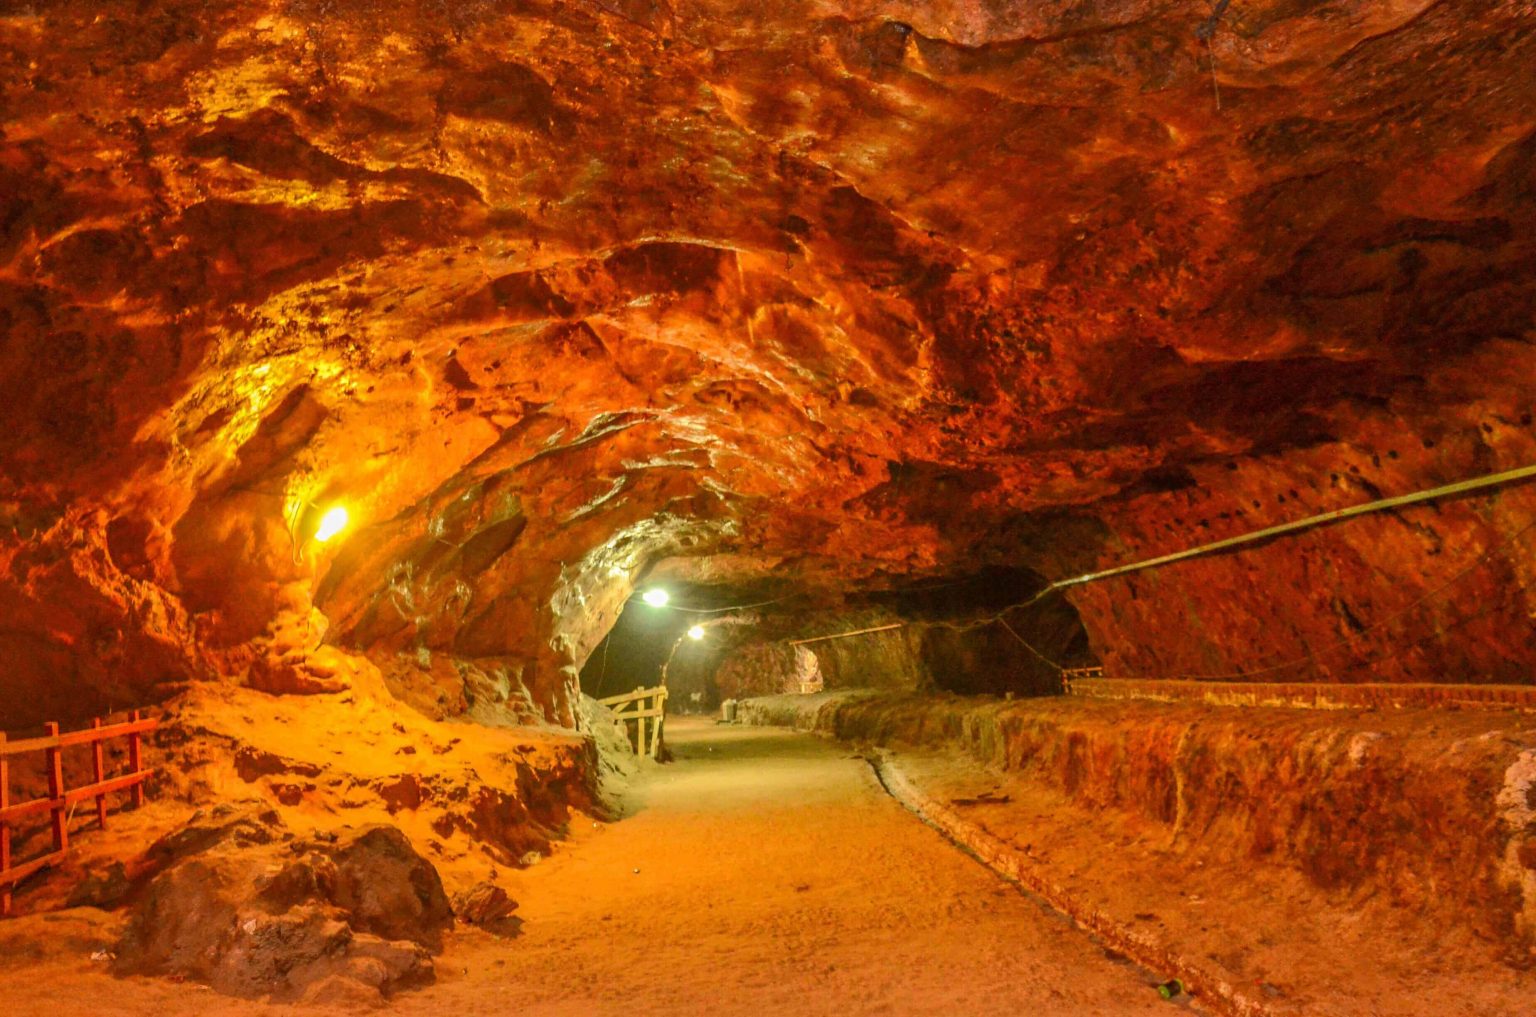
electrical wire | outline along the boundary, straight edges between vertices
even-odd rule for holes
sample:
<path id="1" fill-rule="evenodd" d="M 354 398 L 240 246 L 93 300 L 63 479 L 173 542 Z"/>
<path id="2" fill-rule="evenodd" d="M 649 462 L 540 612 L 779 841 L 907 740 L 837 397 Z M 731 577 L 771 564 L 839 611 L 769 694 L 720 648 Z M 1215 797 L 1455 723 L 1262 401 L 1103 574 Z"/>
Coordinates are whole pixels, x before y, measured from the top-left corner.
<path id="1" fill-rule="evenodd" d="M 792 593 L 775 598 L 758 602 L 717 608 L 692 608 L 670 603 L 663 605 L 664 609 L 668 609 L 695 614 L 712 614 L 727 613 L 732 611 L 745 610 L 779 603 L 803 595 L 798 593 Z M 625 603 L 644 602 L 641 598 L 631 596 Z"/>
<path id="2" fill-rule="evenodd" d="M 603 653 L 601 669 L 598 686 L 598 696 L 594 698 L 601 698 L 606 687 L 608 656 L 608 650 L 611 640 L 614 628 L 610 627 L 609 631 L 605 635 L 603 641 Z"/>
<path id="3" fill-rule="evenodd" d="M 995 620 L 1032 654 L 1046 664 L 1054 669 L 1060 674 L 1067 670 L 1064 666 L 1048 657 L 1017 633 L 1004 617 L 1000 616 Z"/>
<path id="4" fill-rule="evenodd" d="M 1428 591 L 1404 607 L 1385 616 L 1360 629 L 1355 636 L 1340 640 L 1296 658 L 1261 668 L 1218 674 L 1181 675 L 1184 679 L 1206 681 L 1236 680 L 1272 673 L 1314 661 L 1319 657 L 1340 648 L 1349 646 L 1354 639 L 1379 629 L 1405 616 L 1436 597 L 1467 576 L 1498 553 L 1513 544 L 1536 526 L 1535 517 L 1507 538 L 1488 548 L 1467 565 L 1442 583 Z M 1393 653 L 1368 661 L 1373 663 L 1392 658 Z"/>
<path id="5" fill-rule="evenodd" d="M 1352 637 L 1337 641 L 1290 660 L 1260 668 L 1217 674 L 1181 674 L 1179 680 L 1202 681 L 1238 680 L 1272 673 L 1312 662 L 1338 649 L 1349 647 L 1354 639 L 1389 625 L 1436 598 L 1536 527 L 1536 518 L 1532 518 L 1508 537 L 1487 548 L 1464 567 L 1407 605 L 1363 627 Z M 1047 655 L 1021 636 L 1006 619 L 1006 614 L 1037 602 L 1051 588 L 1047 588 L 1030 601 L 1005 607 L 996 614 L 966 622 L 929 621 L 910 623 L 965 632 L 998 623 L 1030 653 L 1057 672 L 1064 672 L 1070 669 Z M 1490 607 L 1455 621 L 1442 630 L 1398 646 L 1393 651 L 1363 660 L 1362 664 L 1376 664 L 1389 660 L 1437 635 L 1485 616 L 1494 609 Z M 1524 591 L 1526 584 L 1516 584 L 1510 592 Z"/>
<path id="6" fill-rule="evenodd" d="M 1069 670 L 1066 666 L 1052 659 L 1022 637 L 1006 620 L 1005 614 L 1026 605 L 1017 604 L 1007 606 L 996 614 L 965 622 L 935 621 L 923 621 L 902 624 L 922 625 L 927 628 L 942 628 L 953 631 L 968 632 L 999 623 L 1016 640 L 1041 661 L 1058 672 Z"/>
<path id="7" fill-rule="evenodd" d="M 697 614 L 717 614 L 768 606 L 807 595 L 798 591 L 763 601 L 717 608 L 694 608 L 669 603 L 664 607 L 688 613 Z M 980 577 L 972 576 L 967 578 L 938 582 L 927 585 L 898 588 L 878 592 L 903 595 L 973 584 L 980 581 Z M 633 602 L 644 599 L 632 596 L 626 602 Z"/>
<path id="8" fill-rule="evenodd" d="M 1052 594 L 1071 587 L 1202 556 L 1360 516 L 1536 478 L 1536 464 L 1331 511 L 1144 560 L 1050 583 L 1026 600 L 1003 608 L 995 615 L 968 623 L 925 622 L 915 623 L 966 631 L 992 624 L 1000 624 L 1031 653 L 1058 671 L 1068 670 L 1022 638 L 1003 616 L 1009 611 L 1032 606 Z M 1354 637 L 1343 639 L 1293 659 L 1265 667 L 1221 674 L 1185 675 L 1186 680 L 1209 681 L 1234 680 L 1268 674 L 1308 663 L 1400 618 L 1434 598 L 1536 526 L 1535 517 L 1509 537 L 1487 549 L 1462 570 L 1401 609 L 1359 630 Z M 669 605 L 675 610 L 696 614 L 714 614 L 772 605 L 800 595 L 793 593 L 752 604 L 706 609 Z M 897 625 L 795 641 L 811 642 L 901 627 Z M 1212 28 L 1231 0 L 1216 3 L 1210 23 Z M 967 578 L 929 588 L 940 588 L 972 581 Z M 1391 658 L 1391 653 L 1366 663 Z"/>
<path id="9" fill-rule="evenodd" d="M 1359 516 L 1536 479 L 1536 464 L 1514 469 L 1338 509 L 1200 545 L 1180 551 L 1054 582 L 1035 596 L 1036 601 L 1051 591 L 1157 567 L 1323 526 Z"/>
<path id="10" fill-rule="evenodd" d="M 1222 108 L 1221 95 L 1217 78 L 1216 61 L 1213 44 L 1213 39 L 1223 15 L 1229 6 L 1232 0 L 1217 0 L 1212 5 L 1212 11 L 1209 17 L 1196 28 L 1196 37 L 1206 43 L 1208 51 L 1210 73 L 1216 108 L 1219 112 Z"/>

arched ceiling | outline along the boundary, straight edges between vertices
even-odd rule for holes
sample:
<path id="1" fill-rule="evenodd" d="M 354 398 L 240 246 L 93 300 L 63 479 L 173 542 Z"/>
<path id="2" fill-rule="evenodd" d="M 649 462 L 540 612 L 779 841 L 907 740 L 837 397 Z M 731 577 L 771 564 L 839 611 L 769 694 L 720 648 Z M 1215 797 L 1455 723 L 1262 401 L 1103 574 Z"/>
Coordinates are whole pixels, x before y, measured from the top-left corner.
<path id="1" fill-rule="evenodd" d="M 648 566 L 668 558 L 681 579 L 830 589 L 1008 565 L 1055 575 L 1536 458 L 1531 425 L 1536 267 L 1536 12 L 1512 0 L 948 2 L 263 2 L 12 4 L 0 17 L 0 461 L 0 610 L 19 681 L 66 702 L 82 687 L 129 701 L 170 677 L 261 672 L 277 687 L 333 673 L 310 657 L 320 641 L 367 654 L 388 673 L 472 668 L 524 688 L 546 717 L 566 723 L 572 675 Z M 1536 506 L 1516 493 L 1338 537 L 1282 559 L 1168 579 L 1150 602 L 1132 584 L 1083 594 L 1079 607 L 1101 654 L 1149 670 L 1213 666 L 1328 638 L 1434 582 L 1437 554 L 1493 544 Z M 1471 660 L 1536 660 L 1529 640 L 1472 625 L 1400 670 L 1409 676 Z M 350 507 L 355 526 L 334 546 L 294 546 L 291 513 L 335 500 Z M 1526 566 L 1512 555 L 1472 589 L 1522 588 Z"/>

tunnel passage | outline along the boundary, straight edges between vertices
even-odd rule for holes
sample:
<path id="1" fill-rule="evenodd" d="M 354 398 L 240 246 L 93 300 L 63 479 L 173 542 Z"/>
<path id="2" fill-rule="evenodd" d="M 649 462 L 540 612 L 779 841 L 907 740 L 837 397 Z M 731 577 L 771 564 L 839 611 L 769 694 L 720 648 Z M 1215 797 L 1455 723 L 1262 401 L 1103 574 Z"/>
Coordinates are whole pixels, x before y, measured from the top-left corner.
<path id="1" fill-rule="evenodd" d="M 626 601 L 616 621 L 590 654 L 580 672 L 580 687 L 584 694 L 598 699 L 644 687 L 660 685 L 663 668 L 697 619 L 674 608 L 655 608 L 636 595 Z"/>
<path id="2" fill-rule="evenodd" d="M 623 604 L 614 623 L 590 652 L 580 671 L 581 693 L 598 699 L 643 687 L 667 684 L 673 698 L 672 708 L 682 711 L 714 707 L 718 701 L 709 678 L 714 668 L 728 651 L 765 626 L 774 631 L 784 619 L 761 611 L 761 606 L 792 603 L 801 598 L 792 592 L 773 593 L 777 586 L 750 585 L 746 586 L 667 582 L 644 583 Z"/>
<path id="3" fill-rule="evenodd" d="M 1062 691 L 1062 669 L 1096 664 L 1088 634 L 1071 601 L 1056 596 L 1028 604 L 1047 584 L 1043 577 L 1028 568 L 988 567 L 968 575 L 847 592 L 810 610 L 785 610 L 744 629 L 701 666 L 713 667 L 703 682 L 715 698 L 813 691 L 803 686 L 814 682 L 816 690 L 865 688 L 926 690 L 975 695 L 1020 696 L 1056 695 Z"/>
<path id="4" fill-rule="evenodd" d="M 1061 692 L 1061 669 L 1095 665 L 1087 632 L 1071 601 L 1055 596 L 1021 608 L 1047 585 L 1047 580 L 1032 569 L 991 567 L 947 583 L 923 584 L 868 597 L 871 603 L 885 606 L 919 633 L 916 657 L 928 680 L 922 687 L 964 694 L 1017 695 L 1052 695 Z M 841 643 L 849 643 L 848 653 L 857 654 L 858 638 L 814 644 L 837 661 Z M 851 663 L 833 666 L 834 673 L 847 675 L 840 684 L 858 685 L 859 665 Z"/>
<path id="5" fill-rule="evenodd" d="M 1061 696 L 1051 666 L 1101 662 L 1122 691 L 1181 681 L 1197 703 L 1350 701 L 1376 707 L 1417 688 L 1431 705 L 1520 701 L 1536 684 L 1536 484 L 1499 486 L 1095 583 L 992 619 L 1041 585 L 1536 463 L 1536 10 L 1517 0 L 827 2 L 556 3 L 324 0 L 57 0 L 0 10 L 0 729 L 155 708 L 166 716 L 164 834 L 219 798 L 260 800 L 297 832 L 365 817 L 400 828 L 456 880 L 486 857 L 509 873 L 559 839 L 559 803 L 586 800 L 594 770 L 582 696 L 668 678 L 684 703 L 803 689 L 812 653 L 826 699 L 852 688 L 1035 713 L 1031 748 L 1075 773 L 1138 774 L 1188 741 L 1126 708 Z M 1403 818 L 1493 897 L 1536 901 L 1536 850 L 1523 741 L 1475 762 L 1481 806 Z M 1370 763 L 1394 743 L 1369 717 L 1336 738 L 1337 756 L 1279 764 L 1290 826 L 1366 859 L 1399 816 Z M 1216 803 L 1234 782 L 1268 793 L 1265 745 L 1204 749 L 1186 793 Z M 634 596 L 664 581 L 680 606 L 744 606 L 756 583 L 786 601 L 705 617 L 696 643 L 680 610 L 649 616 Z M 1199 815 L 1159 785 L 1157 816 Z M 1381 816 L 1373 827 L 1339 820 L 1343 801 Z M 1242 842 L 1279 855 L 1284 829 Z M 1454 772 L 1411 798 L 1433 804 Z"/>
<path id="6" fill-rule="evenodd" d="M 933 581 L 995 565 L 1056 577 L 1534 460 L 1536 203 L 1529 12 L 1517 4 L 1246 3 L 1216 19 L 1188 4 L 958 6 L 840 18 L 776 8 L 729 40 L 712 5 L 650 15 L 477 5 L 446 23 L 434 3 L 406 4 L 396 19 L 365 3 L 143 5 L 70 1 L 0 19 L 6 137 L 0 144 L 0 563 L 1 636 L 19 692 L 0 714 L 26 724 L 72 709 L 147 704 L 187 678 L 315 690 L 377 667 L 390 687 L 425 712 L 572 723 L 578 671 L 649 567 L 692 558 L 707 585 L 764 578 L 826 591 Z M 1357 633 L 1360 652 L 1310 677 L 1347 681 L 1365 660 L 1383 681 L 1529 680 L 1531 583 L 1518 546 L 1396 626 L 1370 626 L 1434 589 L 1452 556 L 1497 547 L 1529 518 L 1530 495 L 1512 492 L 1248 556 L 1083 591 L 1075 600 L 1099 657 L 1129 674 L 1230 673 Z M 286 524 L 291 506 L 343 502 L 352 527 L 323 548 L 295 559 Z M 939 632 L 914 658 L 966 655 Z M 1410 653 L 1386 655 L 1411 633 L 1435 633 Z M 220 46 L 190 41 L 207 16 Z M 544 40 L 500 55 L 494 39 Z"/>

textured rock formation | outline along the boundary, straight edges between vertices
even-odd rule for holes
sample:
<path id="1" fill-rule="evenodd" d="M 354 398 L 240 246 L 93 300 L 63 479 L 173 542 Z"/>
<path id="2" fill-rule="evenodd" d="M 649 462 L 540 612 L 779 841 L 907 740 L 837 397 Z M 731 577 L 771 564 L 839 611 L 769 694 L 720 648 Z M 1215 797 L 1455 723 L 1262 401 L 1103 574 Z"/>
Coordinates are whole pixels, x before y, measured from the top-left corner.
<path id="1" fill-rule="evenodd" d="M 453 904 L 454 914 L 459 920 L 475 926 L 497 927 L 506 921 L 518 907 L 518 903 L 510 898 L 504 890 L 492 883 L 482 882 L 455 897 Z"/>
<path id="2" fill-rule="evenodd" d="M 165 775 L 154 790 L 167 807 L 199 807 L 211 802 L 257 797 L 299 829 L 307 822 L 327 831 L 338 826 L 395 825 L 448 873 L 462 865 L 519 867 L 550 852 L 552 842 L 563 837 L 574 812 L 602 815 L 593 745 L 569 733 L 484 729 L 471 725 L 437 723 L 402 713 L 387 696 L 372 702 L 347 695 L 276 701 L 244 691 L 210 687 L 175 701 L 152 749 Z"/>
<path id="3" fill-rule="evenodd" d="M 1143 823 L 1146 841 L 1179 861 L 1181 873 L 1208 865 L 1227 882 L 1243 886 L 1254 868 L 1276 867 L 1299 873 L 1312 885 L 1359 909 L 1376 894 L 1443 929 L 1473 930 L 1519 968 L 1536 959 L 1536 733 L 1527 717 L 1509 714 L 1396 711 L 1213 709 L 1186 704 L 1102 703 L 1071 698 L 1016 703 L 867 692 L 768 697 L 740 704 L 746 722 L 796 725 L 864 744 L 954 748 L 1082 812 L 1072 823 L 1099 849 L 1113 851 L 1115 816 L 1129 816 Z M 1047 830 L 1036 831 L 1045 852 L 1056 851 Z"/>
<path id="4" fill-rule="evenodd" d="M 436 870 L 415 852 L 398 828 L 367 826 L 333 845 L 296 841 L 275 812 L 247 814 L 225 805 L 153 846 L 149 855 L 158 871 L 147 881 L 116 951 L 117 973 L 189 976 L 229 995 L 326 1002 L 372 999 L 434 979 L 428 948 L 437 948 L 454 918 Z"/>
<path id="5" fill-rule="evenodd" d="M 275 692 L 335 691 L 378 672 L 397 695 L 431 714 L 571 724 L 576 670 L 646 570 L 709 584 L 773 580 L 818 598 L 808 619 L 836 615 L 844 593 L 1007 564 L 1054 578 L 1321 510 L 1531 461 L 1536 291 L 1536 14 L 1524 0 L 1252 2 L 985 3 L 475 2 L 65 0 L 0 12 L 0 636 L 7 725 L 145 701 L 168 679 L 230 677 Z M 1530 545 L 1507 544 L 1445 595 L 1414 602 L 1536 516 L 1527 488 L 1382 517 L 1074 593 L 1094 653 L 1127 674 L 1223 673 L 1326 652 L 1286 676 L 1530 680 Z M 336 502 L 351 511 L 352 528 L 324 545 L 311 540 L 317 514 Z"/>
<path id="6" fill-rule="evenodd" d="M 263 856 L 249 863 L 266 877 L 295 857 L 293 844 L 322 846 L 327 854 L 326 901 L 348 912 L 353 929 L 388 939 L 412 939 L 435 948 L 441 909 L 410 904 L 427 874 L 415 864 L 419 857 L 454 896 L 549 856 L 574 824 L 610 815 L 604 794 L 622 790 L 626 761 L 610 742 L 565 731 L 437 722 L 403 709 L 386 694 L 373 699 L 350 693 L 278 698 L 225 684 L 197 683 L 161 709 L 162 724 L 146 741 L 146 756 L 155 766 L 146 808 L 132 809 L 114 800 L 105 830 L 77 815 L 69 856 L 20 885 L 15 906 L 23 915 L 81 906 L 117 911 L 137 901 L 146 883 L 181 860 L 219 847 L 237 855 L 246 847 Z M 46 853 L 51 835 L 46 815 L 12 825 L 13 858 L 28 859 Z M 42 767 L 16 767 L 9 774 L 13 802 L 46 796 L 47 777 Z M 65 778 L 71 788 L 90 782 L 89 752 L 65 750 Z M 121 753 L 105 759 L 109 773 L 123 768 Z M 280 843 L 286 854 L 275 863 L 265 847 Z"/>

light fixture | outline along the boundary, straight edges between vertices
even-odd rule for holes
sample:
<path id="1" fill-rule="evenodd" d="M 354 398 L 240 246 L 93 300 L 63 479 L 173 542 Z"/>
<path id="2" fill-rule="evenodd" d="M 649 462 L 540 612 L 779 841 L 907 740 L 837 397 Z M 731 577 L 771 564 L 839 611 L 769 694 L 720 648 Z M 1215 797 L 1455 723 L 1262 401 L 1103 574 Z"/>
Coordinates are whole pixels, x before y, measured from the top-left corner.
<path id="1" fill-rule="evenodd" d="M 670 597 L 666 590 L 659 588 L 652 588 L 645 591 L 642 598 L 645 603 L 653 607 L 663 607 L 668 604 Z"/>
<path id="2" fill-rule="evenodd" d="M 334 506 L 325 512 L 320 519 L 315 531 L 313 539 L 318 543 L 325 543 L 342 531 L 349 522 L 349 514 L 343 506 Z"/>
<path id="3" fill-rule="evenodd" d="M 704 628 L 700 625 L 694 625 L 687 630 L 687 634 L 690 639 L 697 641 L 703 639 L 705 634 Z"/>

